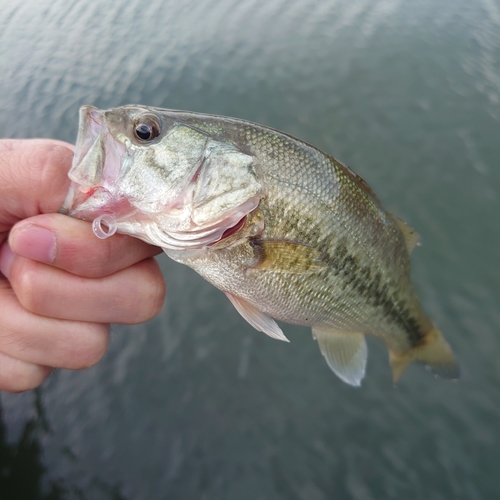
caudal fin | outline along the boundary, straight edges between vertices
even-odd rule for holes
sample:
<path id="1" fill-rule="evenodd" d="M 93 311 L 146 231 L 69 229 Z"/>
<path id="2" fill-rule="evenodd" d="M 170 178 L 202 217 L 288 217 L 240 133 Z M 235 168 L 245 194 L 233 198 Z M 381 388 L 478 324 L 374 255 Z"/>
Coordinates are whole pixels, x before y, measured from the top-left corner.
<path id="1" fill-rule="evenodd" d="M 433 373 L 443 378 L 450 379 L 459 379 L 459 368 L 457 364 L 452 351 L 439 329 L 434 327 L 427 334 L 422 345 L 416 347 L 404 353 L 397 353 L 389 351 L 390 358 L 389 359 L 393 375 L 394 382 L 397 382 L 410 363 L 415 361 L 423 363 L 431 369 Z"/>

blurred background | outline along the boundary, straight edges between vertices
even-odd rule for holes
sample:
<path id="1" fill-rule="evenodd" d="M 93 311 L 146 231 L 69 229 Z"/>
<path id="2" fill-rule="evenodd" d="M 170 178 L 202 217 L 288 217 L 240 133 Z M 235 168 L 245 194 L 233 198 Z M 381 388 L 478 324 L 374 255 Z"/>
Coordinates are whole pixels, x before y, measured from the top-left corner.
<path id="1" fill-rule="evenodd" d="M 286 131 L 334 155 L 365 178 L 386 206 L 419 231 L 423 244 L 412 253 L 414 282 L 427 312 L 442 329 L 456 353 L 463 375 L 459 383 L 436 380 L 421 367 L 412 366 L 394 389 L 384 346 L 370 339 L 367 376 L 360 390 L 345 385 L 330 372 L 307 328 L 283 326 L 291 344 L 276 342 L 248 326 L 221 293 L 188 269 L 161 257 L 169 293 L 162 313 L 146 325 L 113 327 L 110 349 L 102 363 L 84 372 L 57 371 L 38 391 L 0 397 L 0 499 L 155 499 L 252 500 L 492 499 L 500 496 L 500 263 L 500 10 L 498 1 L 372 0 L 272 0 L 124 1 L 27 0 L 2 3 L 0 11 L 0 137 L 49 137 L 75 142 L 78 110 L 82 103 L 104 108 L 133 103 L 241 117 Z"/>

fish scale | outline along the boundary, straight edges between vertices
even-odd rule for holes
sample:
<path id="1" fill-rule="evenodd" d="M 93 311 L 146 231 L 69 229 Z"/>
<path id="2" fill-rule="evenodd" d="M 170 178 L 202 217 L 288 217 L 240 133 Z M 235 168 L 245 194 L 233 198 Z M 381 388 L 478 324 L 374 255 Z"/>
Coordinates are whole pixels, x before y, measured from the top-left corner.
<path id="1" fill-rule="evenodd" d="M 365 333 L 381 339 L 388 348 L 395 381 L 413 360 L 428 364 L 437 374 L 450 378 L 458 377 L 458 369 L 451 350 L 438 329 L 424 313 L 410 281 L 410 252 L 418 240 L 416 232 L 385 210 L 366 182 L 346 166 L 312 146 L 279 131 L 238 119 L 131 105 L 105 111 L 87 106 L 82 108 L 75 158 L 70 174 L 73 182 L 62 212 L 89 221 L 105 216 L 113 230 L 96 232 L 100 237 L 108 237 L 116 230 L 162 247 L 171 258 L 192 268 L 226 294 L 237 310 L 252 326 L 275 338 L 287 340 L 274 319 L 310 327 L 329 366 L 341 379 L 352 385 L 359 385 L 365 373 L 367 354 Z M 97 144 L 104 149 L 105 155 L 96 150 Z"/>

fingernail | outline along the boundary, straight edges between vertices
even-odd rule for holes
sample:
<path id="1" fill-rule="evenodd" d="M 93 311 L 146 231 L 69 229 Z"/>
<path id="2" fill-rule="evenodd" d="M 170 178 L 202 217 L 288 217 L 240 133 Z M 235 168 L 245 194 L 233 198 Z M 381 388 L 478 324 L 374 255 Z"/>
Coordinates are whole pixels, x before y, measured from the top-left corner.
<path id="1" fill-rule="evenodd" d="M 45 228 L 32 224 L 29 224 L 13 229 L 10 235 L 9 242 L 14 249 L 16 254 L 30 259 L 49 264 L 54 262 L 56 255 L 56 241 L 55 234 L 51 231 Z"/>
<path id="2" fill-rule="evenodd" d="M 0 271 L 7 279 L 9 278 L 10 268 L 15 255 L 12 251 L 8 243 L 6 241 L 0 248 Z"/>

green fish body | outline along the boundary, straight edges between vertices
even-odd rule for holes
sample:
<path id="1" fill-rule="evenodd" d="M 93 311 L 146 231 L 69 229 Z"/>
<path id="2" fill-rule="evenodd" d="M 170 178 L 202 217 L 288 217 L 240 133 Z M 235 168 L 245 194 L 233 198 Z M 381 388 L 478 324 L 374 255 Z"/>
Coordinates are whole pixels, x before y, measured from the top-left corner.
<path id="1" fill-rule="evenodd" d="M 359 386 L 365 373 L 367 354 L 365 333 L 384 341 L 389 351 L 395 381 L 412 360 L 429 365 L 439 376 L 458 378 L 458 369 L 449 345 L 423 311 L 410 280 L 410 252 L 419 238 L 409 226 L 385 210 L 365 181 L 334 158 L 305 143 L 279 131 L 238 119 L 138 106 L 127 106 L 106 111 L 82 107 L 75 159 L 70 174 L 73 183 L 62 212 L 94 222 L 95 233 L 104 238 L 116 230 L 162 247 L 171 258 L 190 267 L 226 294 L 240 314 L 255 328 L 281 340 L 287 340 L 274 319 L 310 327 L 329 366 L 344 382 Z M 108 225 L 108 232 L 103 230 L 102 222 Z"/>

